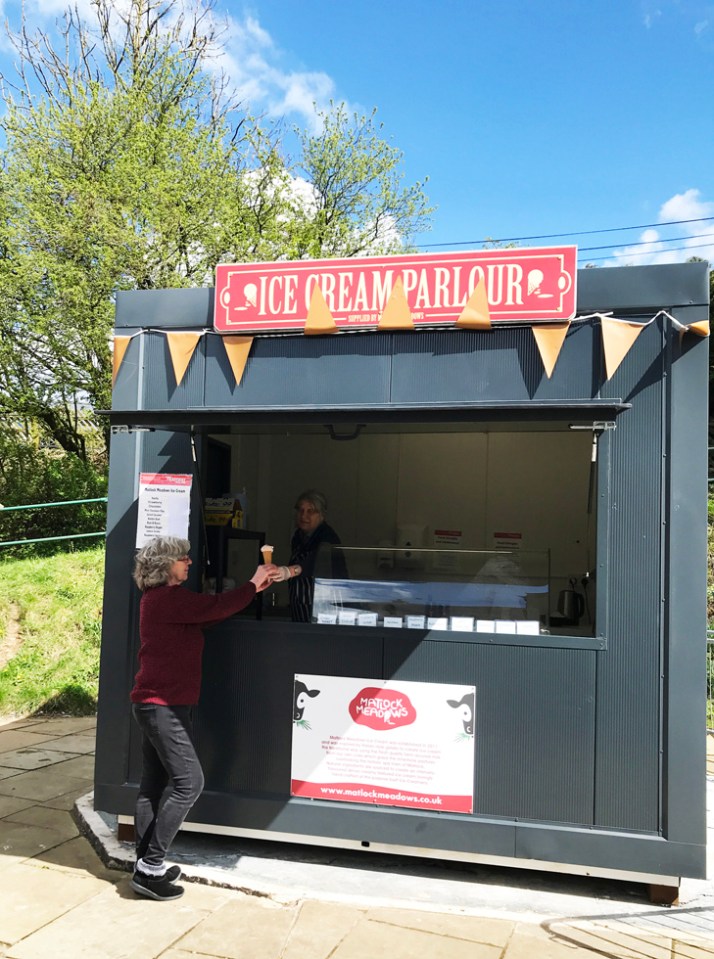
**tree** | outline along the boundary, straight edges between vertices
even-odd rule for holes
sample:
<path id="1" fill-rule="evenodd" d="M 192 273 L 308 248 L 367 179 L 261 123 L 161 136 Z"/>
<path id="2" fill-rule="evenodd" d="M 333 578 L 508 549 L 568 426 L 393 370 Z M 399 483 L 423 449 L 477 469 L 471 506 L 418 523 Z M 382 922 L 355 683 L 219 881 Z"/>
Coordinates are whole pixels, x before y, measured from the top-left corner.
<path id="1" fill-rule="evenodd" d="M 47 35 L 29 36 L 24 29 L 14 39 L 20 65 L 19 85 L 4 90 L 7 110 L 2 122 L 6 143 L 2 174 L 2 193 L 7 215 L 6 251 L 0 266 L 2 331 L 0 397 L 4 411 L 37 418 L 62 448 L 84 459 L 87 450 L 79 424 L 79 409 L 109 406 L 111 361 L 109 347 L 114 295 L 118 289 L 205 283 L 214 254 L 215 222 L 228 221 L 222 185 L 236 179 L 237 130 L 230 134 L 227 120 L 231 105 L 201 70 L 202 58 L 215 40 L 215 32 L 201 30 L 205 12 L 195 8 L 189 18 L 184 10 L 168 24 L 168 14 L 177 8 L 149 0 L 134 0 L 126 14 L 118 14 L 110 0 L 95 0 L 96 24 L 91 29 L 73 9 L 65 16 L 63 56 L 56 53 Z"/>
<path id="2" fill-rule="evenodd" d="M 369 115 L 349 114 L 343 104 L 331 104 L 331 111 L 318 113 L 322 128 L 317 135 L 300 133 L 302 156 L 297 167 L 311 188 L 304 206 L 304 229 L 296 234 L 295 257 L 339 256 L 344 257 L 402 252 L 409 237 L 427 227 L 431 210 L 422 189 L 427 180 L 405 187 L 400 169 L 403 153 L 383 140 L 383 125 L 376 122 L 376 109 Z"/>
<path id="3" fill-rule="evenodd" d="M 85 412 L 110 406 L 110 341 L 117 290 L 210 285 L 216 262 L 341 255 L 392 250 L 424 223 L 428 212 L 420 184 L 402 188 L 398 171 L 401 154 L 382 140 L 373 117 L 350 119 L 341 105 L 322 115 L 323 133 L 303 136 L 302 181 L 288 168 L 275 130 L 266 130 L 231 94 L 225 79 L 212 73 L 208 58 L 220 50 L 221 34 L 214 18 L 212 0 L 131 0 L 126 8 L 107 0 L 92 0 L 90 23 L 74 8 L 67 10 L 61 32 L 64 47 L 57 53 L 48 34 L 30 35 L 24 27 L 12 37 L 20 67 L 14 83 L 2 78 L 6 111 L 0 122 L 5 138 L 0 183 L 0 414 L 35 419 L 63 450 L 86 459 Z"/>

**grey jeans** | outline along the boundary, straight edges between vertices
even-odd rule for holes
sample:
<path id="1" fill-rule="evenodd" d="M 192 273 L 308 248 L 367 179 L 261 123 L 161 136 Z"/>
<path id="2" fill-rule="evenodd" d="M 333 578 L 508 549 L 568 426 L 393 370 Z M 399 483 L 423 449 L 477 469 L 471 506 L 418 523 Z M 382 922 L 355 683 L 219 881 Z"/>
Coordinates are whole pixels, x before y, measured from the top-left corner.
<path id="1" fill-rule="evenodd" d="M 142 772 L 135 812 L 136 856 L 150 865 L 161 866 L 176 834 L 203 789 L 204 777 L 191 737 L 190 706 L 167 706 L 139 703 L 132 706 L 133 715 L 142 732 Z"/>

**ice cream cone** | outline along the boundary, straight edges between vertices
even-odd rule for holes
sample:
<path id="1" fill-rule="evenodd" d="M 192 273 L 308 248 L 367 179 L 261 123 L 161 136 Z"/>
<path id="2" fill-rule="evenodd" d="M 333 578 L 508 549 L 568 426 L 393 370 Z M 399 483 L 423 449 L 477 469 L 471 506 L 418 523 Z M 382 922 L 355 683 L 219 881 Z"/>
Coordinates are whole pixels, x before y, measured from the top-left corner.
<path id="1" fill-rule="evenodd" d="M 273 559 L 273 545 L 265 545 L 260 548 L 263 559 L 263 563 L 267 565 L 272 563 Z"/>

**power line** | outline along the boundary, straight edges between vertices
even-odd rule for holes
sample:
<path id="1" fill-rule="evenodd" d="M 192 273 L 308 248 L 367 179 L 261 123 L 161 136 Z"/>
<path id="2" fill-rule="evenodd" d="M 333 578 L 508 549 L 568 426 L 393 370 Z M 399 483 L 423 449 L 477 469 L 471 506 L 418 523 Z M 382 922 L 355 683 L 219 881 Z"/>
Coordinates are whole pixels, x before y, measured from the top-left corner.
<path id="1" fill-rule="evenodd" d="M 487 238 L 479 240 L 416 244 L 417 248 L 426 248 L 458 246 L 481 246 L 485 244 L 528 241 L 601 234 L 653 228 L 660 228 L 665 226 L 714 221 L 714 216 L 689 219 L 620 227 L 592 230 L 575 231 L 562 233 L 500 238 Z"/>
<path id="2" fill-rule="evenodd" d="M 710 248 L 714 247 L 714 243 L 705 243 L 678 247 L 671 247 L 651 251 L 656 255 L 666 253 L 682 251 L 688 251 L 701 248 Z M 589 262 L 600 260 L 606 260 L 614 258 L 624 258 L 628 256 L 636 256 L 637 253 L 620 252 L 593 258 L 587 258 Z M 594 247 L 593 249 L 603 249 L 608 247 Z M 640 244 L 631 244 L 632 247 Z"/>
<path id="3" fill-rule="evenodd" d="M 628 249 L 633 247 L 644 246 L 649 246 L 663 243 L 672 242 L 672 238 L 667 239 L 632 242 L 627 244 Z M 694 239 L 702 239 L 710 237 L 714 237 L 714 233 L 698 234 L 675 238 L 679 241 Z M 602 245 L 604 246 L 582 247 L 578 247 L 578 251 L 582 252 L 609 249 L 613 249 L 612 245 Z M 625 253 L 613 253 L 613 255 L 628 255 Z M 680 249 L 686 249 L 687 247 L 677 248 Z M 657 250 L 656 252 L 667 252 Z M 711 244 L 701 244 L 707 246 Z"/>

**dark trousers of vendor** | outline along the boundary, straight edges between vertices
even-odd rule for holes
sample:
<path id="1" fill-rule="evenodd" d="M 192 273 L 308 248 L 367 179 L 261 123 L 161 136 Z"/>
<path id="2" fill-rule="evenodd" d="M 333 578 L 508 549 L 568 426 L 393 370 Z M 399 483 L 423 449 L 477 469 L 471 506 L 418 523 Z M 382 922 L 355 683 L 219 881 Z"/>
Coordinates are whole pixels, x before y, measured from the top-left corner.
<path id="1" fill-rule="evenodd" d="M 132 712 L 142 732 L 143 767 L 135 811 L 135 830 L 137 866 L 148 874 L 160 875 L 165 869 L 164 861 L 170 846 L 190 810 L 203 790 L 204 775 L 191 738 L 190 706 L 168 706 L 140 703 L 133 705 Z M 162 803 L 167 785 L 171 789 Z"/>

